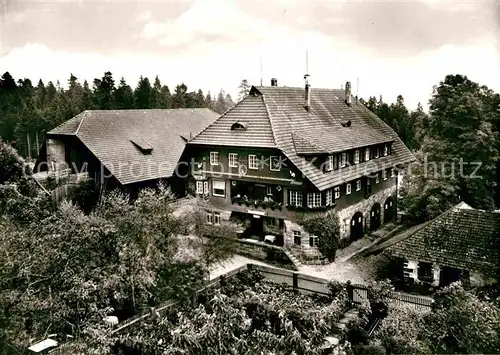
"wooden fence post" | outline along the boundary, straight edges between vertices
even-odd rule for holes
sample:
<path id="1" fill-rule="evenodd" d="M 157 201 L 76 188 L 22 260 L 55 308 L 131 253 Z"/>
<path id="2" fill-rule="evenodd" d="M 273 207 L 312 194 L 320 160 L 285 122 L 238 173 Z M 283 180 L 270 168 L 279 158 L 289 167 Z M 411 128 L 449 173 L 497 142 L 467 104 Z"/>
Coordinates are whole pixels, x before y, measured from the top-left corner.
<path id="1" fill-rule="evenodd" d="M 296 290 L 298 289 L 298 273 L 295 273 L 294 271 L 293 276 L 293 289 Z"/>

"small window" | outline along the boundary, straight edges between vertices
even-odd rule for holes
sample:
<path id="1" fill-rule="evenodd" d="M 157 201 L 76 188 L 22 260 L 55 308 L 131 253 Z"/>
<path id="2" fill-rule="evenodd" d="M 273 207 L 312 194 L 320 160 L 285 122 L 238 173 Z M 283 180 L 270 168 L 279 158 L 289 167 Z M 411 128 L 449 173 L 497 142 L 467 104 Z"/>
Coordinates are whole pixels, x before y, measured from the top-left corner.
<path id="1" fill-rule="evenodd" d="M 384 151 L 383 155 L 386 156 L 387 156 L 389 152 L 389 148 L 388 145 L 384 145 Z"/>
<path id="2" fill-rule="evenodd" d="M 204 191 L 203 186 L 203 181 L 197 181 L 196 184 L 196 194 L 203 194 Z"/>
<path id="3" fill-rule="evenodd" d="M 352 184 L 348 183 L 346 185 L 346 195 L 352 194 L 351 193 L 351 185 Z"/>
<path id="4" fill-rule="evenodd" d="M 248 125 L 248 123 L 246 122 L 236 122 L 231 126 L 231 130 L 246 130 Z"/>
<path id="5" fill-rule="evenodd" d="M 396 172 L 395 169 L 390 169 L 391 173 L 391 178 L 392 178 L 396 176 Z"/>
<path id="6" fill-rule="evenodd" d="M 302 200 L 302 192 L 298 191 L 295 191 L 291 190 L 289 194 L 289 205 L 292 206 L 301 206 L 303 205 Z"/>
<path id="7" fill-rule="evenodd" d="M 357 180 L 356 183 L 356 191 L 360 191 L 362 186 L 361 180 Z"/>
<path id="8" fill-rule="evenodd" d="M 272 190 L 272 186 L 267 186 L 266 189 L 266 193 L 269 197 L 270 194 L 271 196 L 273 195 Z"/>
<path id="9" fill-rule="evenodd" d="M 277 219 L 275 218 L 268 217 L 267 220 L 267 225 L 271 227 L 276 227 L 277 225 Z"/>
<path id="10" fill-rule="evenodd" d="M 220 212 L 214 212 L 213 215 L 213 219 L 214 225 L 220 225 L 221 221 L 221 216 Z"/>
<path id="11" fill-rule="evenodd" d="M 369 161 L 370 159 L 370 148 L 366 148 L 365 151 L 365 161 Z"/>
<path id="12" fill-rule="evenodd" d="M 341 153 L 341 156 L 340 167 L 345 167 L 346 165 L 347 158 L 347 154 L 345 153 Z"/>
<path id="13" fill-rule="evenodd" d="M 279 156 L 270 156 L 270 170 L 273 171 L 280 171 L 281 169 L 281 160 Z"/>
<path id="14" fill-rule="evenodd" d="M 215 196 L 221 197 L 225 197 L 225 181 L 219 181 L 216 180 L 212 181 L 212 195 Z"/>
<path id="15" fill-rule="evenodd" d="M 212 212 L 208 212 L 207 210 L 206 215 L 206 223 L 209 224 L 213 224 L 213 216 Z"/>
<path id="16" fill-rule="evenodd" d="M 257 170 L 258 168 L 258 163 L 257 156 L 255 155 L 249 155 L 248 158 L 248 168 L 251 169 Z"/>
<path id="17" fill-rule="evenodd" d="M 383 180 L 387 180 L 387 171 L 385 170 L 382 171 L 382 176 Z"/>
<path id="18" fill-rule="evenodd" d="M 318 238 L 317 236 L 310 236 L 309 239 L 309 246 L 311 247 L 315 247 L 317 246 L 317 242 Z"/>
<path id="19" fill-rule="evenodd" d="M 300 246 L 301 244 L 301 232 L 299 231 L 293 231 L 294 244 Z"/>
<path id="20" fill-rule="evenodd" d="M 433 280 L 433 275 L 432 264 L 424 262 L 419 262 L 417 271 L 418 279 L 421 281 L 428 282 L 432 282 Z"/>
<path id="21" fill-rule="evenodd" d="M 238 154 L 236 153 L 229 153 L 229 157 L 228 155 L 229 161 L 229 166 L 232 167 L 238 167 Z"/>
<path id="22" fill-rule="evenodd" d="M 332 171 L 334 167 L 334 159 L 333 155 L 331 155 L 327 157 L 326 162 L 325 170 L 328 171 Z"/>
<path id="23" fill-rule="evenodd" d="M 218 165 L 219 163 L 219 159 L 218 152 L 210 152 L 210 165 Z"/>
<path id="24" fill-rule="evenodd" d="M 329 206 L 333 204 L 333 194 L 332 189 L 328 189 L 326 192 L 326 206 Z"/>
<path id="25" fill-rule="evenodd" d="M 374 149 L 374 158 L 379 158 L 379 149 L 378 147 Z"/>
<path id="26" fill-rule="evenodd" d="M 375 183 L 379 183 L 380 179 L 380 177 L 379 173 L 376 173 L 375 182 Z"/>
<path id="27" fill-rule="evenodd" d="M 356 150 L 354 154 L 354 164 L 358 164 L 360 160 L 360 154 L 359 150 Z"/>
<path id="28" fill-rule="evenodd" d="M 317 192 L 313 193 L 308 193 L 307 196 L 307 206 L 311 208 L 318 207 L 322 206 L 321 205 L 321 193 Z"/>
<path id="29" fill-rule="evenodd" d="M 335 195 L 335 199 L 339 199 L 341 195 L 340 192 L 340 187 L 335 187 L 334 189 Z"/>
<path id="30" fill-rule="evenodd" d="M 209 193 L 209 188 L 208 181 L 204 181 L 203 184 L 203 193 L 206 195 L 210 194 Z"/>

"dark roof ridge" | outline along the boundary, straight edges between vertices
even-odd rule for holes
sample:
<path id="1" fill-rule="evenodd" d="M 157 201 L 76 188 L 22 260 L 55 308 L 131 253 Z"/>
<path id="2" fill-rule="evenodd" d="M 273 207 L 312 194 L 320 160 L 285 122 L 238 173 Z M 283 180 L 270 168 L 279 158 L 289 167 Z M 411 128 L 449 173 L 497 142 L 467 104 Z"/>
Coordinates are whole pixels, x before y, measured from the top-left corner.
<path id="1" fill-rule="evenodd" d="M 85 110 L 82 114 L 82 117 L 78 126 L 74 134 L 76 136 L 77 136 L 80 129 L 86 117 L 88 117 L 90 114 L 89 110 Z"/>

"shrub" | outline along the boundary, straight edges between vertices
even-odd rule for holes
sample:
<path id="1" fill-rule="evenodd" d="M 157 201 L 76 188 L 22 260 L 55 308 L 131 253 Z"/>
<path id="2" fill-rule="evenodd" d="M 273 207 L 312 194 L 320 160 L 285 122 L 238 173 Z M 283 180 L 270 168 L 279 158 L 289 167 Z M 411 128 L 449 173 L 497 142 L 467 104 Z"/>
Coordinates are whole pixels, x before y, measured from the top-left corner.
<path id="1" fill-rule="evenodd" d="M 328 214 L 306 218 L 301 222 L 305 230 L 312 235 L 318 236 L 317 248 L 321 253 L 324 256 L 330 261 L 334 261 L 335 259 L 336 251 L 339 247 L 340 225 L 338 217 L 335 213 L 326 213 Z"/>

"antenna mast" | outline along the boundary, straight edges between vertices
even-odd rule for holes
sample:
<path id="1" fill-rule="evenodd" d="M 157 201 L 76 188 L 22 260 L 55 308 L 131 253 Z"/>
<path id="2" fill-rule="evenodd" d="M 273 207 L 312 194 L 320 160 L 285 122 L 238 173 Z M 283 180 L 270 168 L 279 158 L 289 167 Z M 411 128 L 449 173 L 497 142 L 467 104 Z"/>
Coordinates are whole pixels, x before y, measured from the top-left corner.
<path id="1" fill-rule="evenodd" d="M 263 84 L 262 75 L 263 70 L 262 69 L 262 57 L 261 55 L 260 62 L 260 86 L 264 85 Z"/>
<path id="2" fill-rule="evenodd" d="M 310 75 L 308 73 L 308 51 L 306 48 L 306 66 L 305 70 L 306 72 L 304 76 L 305 82 L 306 80 L 306 86 L 308 83 L 308 78 Z"/>

